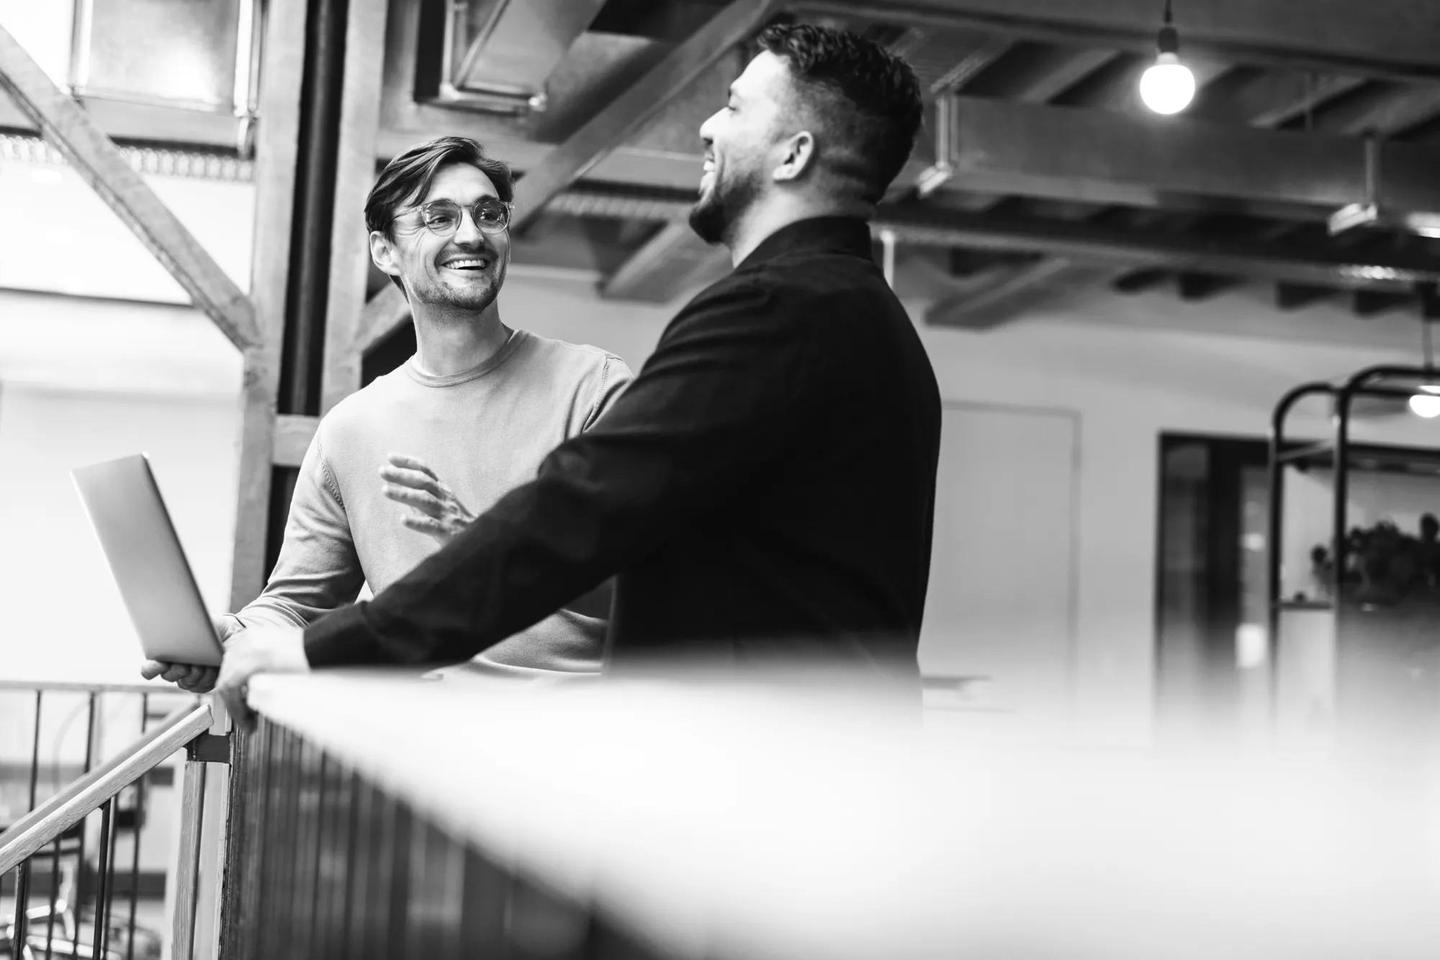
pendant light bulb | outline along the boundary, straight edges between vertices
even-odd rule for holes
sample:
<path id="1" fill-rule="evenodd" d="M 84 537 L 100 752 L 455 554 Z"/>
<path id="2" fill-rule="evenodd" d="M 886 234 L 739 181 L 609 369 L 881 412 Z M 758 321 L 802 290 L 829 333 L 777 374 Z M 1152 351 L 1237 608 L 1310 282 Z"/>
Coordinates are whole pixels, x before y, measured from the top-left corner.
<path id="1" fill-rule="evenodd" d="M 1179 42 L 1178 33 L 1171 22 L 1171 10 L 1167 1 L 1163 25 L 1158 33 L 1156 61 L 1144 71 L 1140 80 L 1139 93 L 1142 101 L 1151 111 L 1164 115 L 1173 115 L 1185 109 L 1193 100 L 1196 90 L 1194 74 L 1180 59 L 1178 54 Z"/>

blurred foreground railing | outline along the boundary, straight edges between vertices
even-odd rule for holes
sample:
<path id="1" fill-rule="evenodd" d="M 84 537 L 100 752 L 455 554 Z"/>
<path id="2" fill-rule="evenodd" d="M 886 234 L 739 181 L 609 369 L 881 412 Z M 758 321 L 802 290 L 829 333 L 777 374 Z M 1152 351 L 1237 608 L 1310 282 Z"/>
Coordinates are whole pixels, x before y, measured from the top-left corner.
<path id="1" fill-rule="evenodd" d="M 194 868 L 204 773 L 204 763 L 187 764 L 180 808 L 180 857 L 174 885 L 142 869 L 142 833 L 154 806 L 152 791 L 171 757 L 206 733 L 213 723 L 209 704 L 163 692 L 156 698 L 183 704 L 157 722 L 152 722 L 152 688 L 120 685 L 0 682 L 8 734 L 23 729 L 9 718 L 25 716 L 30 722 L 24 744 L 12 737 L 0 738 L 0 933 L 0 957 L 100 957 L 148 960 L 161 955 L 164 937 L 152 927 L 173 921 L 175 956 L 190 956 L 194 925 Z M 69 736 L 81 715 L 85 718 L 84 738 Z M 122 747 L 106 750 L 106 745 L 120 739 L 105 721 L 123 736 Z M 142 900 L 147 901 L 150 928 L 140 918 Z M 28 747 L 28 762 L 16 762 L 16 750 Z M 148 903 L 165 896 L 173 905 L 159 908 Z M 130 834 L 128 851 L 117 844 L 122 833 Z M 115 897 L 125 898 L 118 912 Z"/>
<path id="2" fill-rule="evenodd" d="M 1283 748 L 1238 752 L 1211 744 L 1173 751 L 1080 740 L 1069 726 L 1025 733 L 983 722 L 925 723 L 911 709 L 858 688 L 617 681 L 519 687 L 338 672 L 252 677 L 249 701 L 262 719 L 232 750 L 230 827 L 220 946 L 224 960 L 510 957 L 531 960 L 929 960 L 933 957 L 1142 959 L 1184 955 L 1246 960 L 1307 960 L 1333 956 L 1433 960 L 1440 935 L 1440 745 L 1425 737 L 1407 746 L 1363 744 L 1325 756 Z"/>

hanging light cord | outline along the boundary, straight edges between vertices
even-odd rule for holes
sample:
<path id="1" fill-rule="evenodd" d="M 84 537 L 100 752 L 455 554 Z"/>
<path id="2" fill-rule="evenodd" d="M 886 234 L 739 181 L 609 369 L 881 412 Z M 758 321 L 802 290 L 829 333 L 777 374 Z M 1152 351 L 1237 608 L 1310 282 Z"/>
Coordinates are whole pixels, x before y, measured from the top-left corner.
<path id="1" fill-rule="evenodd" d="M 1166 0 L 1164 8 L 1163 19 L 1164 25 L 1170 25 L 1172 22 L 1172 0 Z"/>

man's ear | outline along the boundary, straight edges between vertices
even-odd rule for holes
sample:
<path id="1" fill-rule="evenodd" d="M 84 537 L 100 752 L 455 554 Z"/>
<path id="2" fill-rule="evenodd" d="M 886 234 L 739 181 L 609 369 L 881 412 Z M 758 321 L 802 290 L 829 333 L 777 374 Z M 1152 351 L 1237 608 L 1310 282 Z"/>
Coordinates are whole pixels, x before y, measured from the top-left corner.
<path id="1" fill-rule="evenodd" d="M 776 181 L 786 181 L 798 179 L 814 163 L 815 151 L 815 139 L 809 131 L 802 130 L 789 138 L 782 146 L 781 160 L 772 172 L 772 179 Z"/>
<path id="2" fill-rule="evenodd" d="M 392 241 L 381 231 L 372 231 L 369 236 L 370 251 L 373 262 L 377 268 L 388 275 L 398 277 L 401 273 L 396 257 Z"/>

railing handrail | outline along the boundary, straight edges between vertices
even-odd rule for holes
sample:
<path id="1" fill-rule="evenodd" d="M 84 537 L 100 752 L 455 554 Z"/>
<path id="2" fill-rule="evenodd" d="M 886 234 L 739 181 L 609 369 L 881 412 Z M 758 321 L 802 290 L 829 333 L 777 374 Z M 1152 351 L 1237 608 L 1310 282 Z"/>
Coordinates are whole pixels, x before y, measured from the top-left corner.
<path id="1" fill-rule="evenodd" d="M 177 692 L 175 687 L 143 682 L 79 681 L 69 680 L 26 679 L 0 678 L 0 691 L 35 691 L 63 693 L 135 693 L 155 695 L 173 694 Z"/>
<path id="2" fill-rule="evenodd" d="M 120 754 L 86 774 L 17 821 L 0 835 L 0 874 L 4 874 L 41 849 L 211 727 L 213 721 L 209 700 L 177 709 Z"/>

